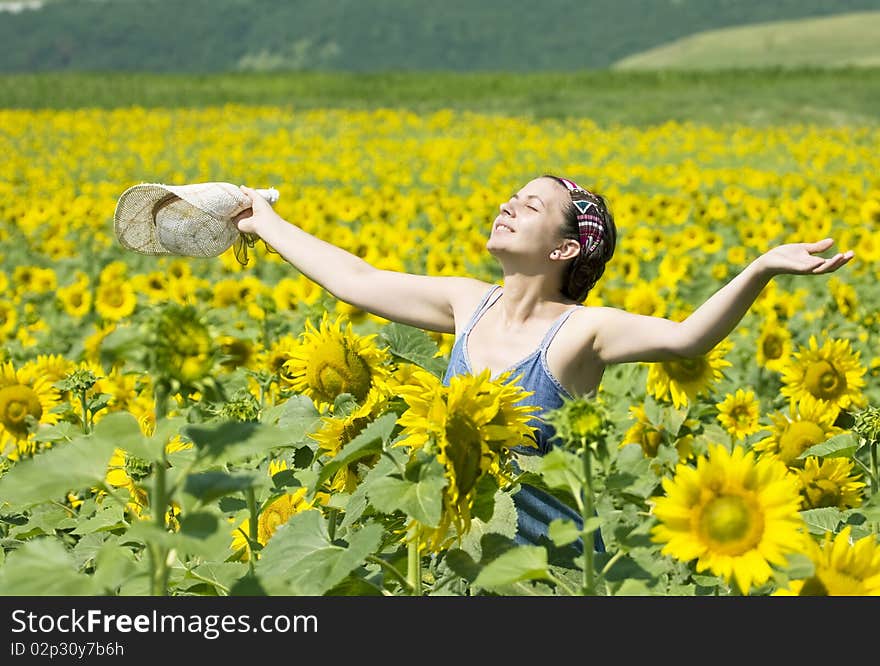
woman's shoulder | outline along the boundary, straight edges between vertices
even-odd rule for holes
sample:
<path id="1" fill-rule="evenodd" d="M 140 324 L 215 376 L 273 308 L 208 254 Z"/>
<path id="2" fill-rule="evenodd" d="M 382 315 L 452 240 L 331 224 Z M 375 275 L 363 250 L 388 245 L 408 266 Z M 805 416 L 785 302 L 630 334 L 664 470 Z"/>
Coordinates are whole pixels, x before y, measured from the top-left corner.
<path id="1" fill-rule="evenodd" d="M 466 321 L 480 305 L 500 285 L 478 279 L 466 277 L 452 278 L 456 284 L 450 294 L 450 301 L 456 323 Z"/>

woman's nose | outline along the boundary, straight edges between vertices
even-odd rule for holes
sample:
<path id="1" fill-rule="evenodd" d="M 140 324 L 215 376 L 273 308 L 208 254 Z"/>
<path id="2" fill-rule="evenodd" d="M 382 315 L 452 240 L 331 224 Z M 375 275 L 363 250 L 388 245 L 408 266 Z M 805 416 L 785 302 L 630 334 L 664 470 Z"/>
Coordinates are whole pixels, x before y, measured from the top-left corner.
<path id="1" fill-rule="evenodd" d="M 509 201 L 508 201 L 501 204 L 499 208 L 500 212 L 508 215 L 513 217 L 513 207 L 511 206 Z"/>

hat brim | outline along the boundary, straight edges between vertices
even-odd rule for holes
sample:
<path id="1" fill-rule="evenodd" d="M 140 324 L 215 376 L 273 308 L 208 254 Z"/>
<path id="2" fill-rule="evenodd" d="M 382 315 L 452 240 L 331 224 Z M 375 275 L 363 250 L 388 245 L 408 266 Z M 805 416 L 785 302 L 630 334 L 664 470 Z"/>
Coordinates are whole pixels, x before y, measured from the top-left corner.
<path id="1" fill-rule="evenodd" d="M 203 247 L 191 246 L 190 251 L 182 252 L 180 248 L 170 247 L 162 242 L 156 222 L 157 211 L 167 206 L 165 213 L 176 213 L 190 225 L 217 226 L 217 221 L 231 217 L 250 206 L 250 200 L 239 188 L 227 183 L 205 183 L 178 186 L 155 183 L 143 183 L 128 188 L 118 199 L 114 214 L 114 231 L 121 245 L 127 249 L 143 254 L 153 255 L 218 256 L 230 246 L 224 243 L 219 246 L 215 243 Z"/>

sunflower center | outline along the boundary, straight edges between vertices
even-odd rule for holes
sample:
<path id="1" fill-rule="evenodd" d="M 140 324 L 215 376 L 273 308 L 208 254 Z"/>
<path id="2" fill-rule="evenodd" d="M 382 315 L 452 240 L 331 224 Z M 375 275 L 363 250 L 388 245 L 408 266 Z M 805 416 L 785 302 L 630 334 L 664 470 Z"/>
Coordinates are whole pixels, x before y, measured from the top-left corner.
<path id="1" fill-rule="evenodd" d="M 465 415 L 454 413 L 448 418 L 445 429 L 447 445 L 444 452 L 453 466 L 454 482 L 460 496 L 466 496 L 474 486 L 480 475 L 482 450 L 480 437 L 477 429 L 471 420 Z"/>
<path id="2" fill-rule="evenodd" d="M 28 433 L 28 426 L 27 417 L 31 416 L 37 421 L 41 418 L 43 411 L 39 398 L 35 391 L 29 387 L 19 384 L 15 384 L 0 389 L 0 423 L 14 436 L 18 438 L 26 437 Z"/>
<path id="3" fill-rule="evenodd" d="M 319 351 L 318 356 L 312 364 L 309 370 L 309 385 L 313 392 L 321 399 L 332 403 L 336 397 L 343 393 L 350 393 L 358 403 L 367 395 L 371 386 L 371 374 L 369 365 L 357 352 L 346 345 L 334 345 L 330 348 Z"/>
<path id="4" fill-rule="evenodd" d="M 828 596 L 828 591 L 827 589 L 819 577 L 813 576 L 805 581 L 803 586 L 799 592 L 799 596 Z"/>
<path id="5" fill-rule="evenodd" d="M 782 340 L 777 336 L 769 335 L 771 336 L 766 337 L 762 344 L 762 350 L 765 358 L 772 360 L 779 359 L 782 355 L 784 348 Z"/>
<path id="6" fill-rule="evenodd" d="M 817 424 L 811 421 L 804 420 L 790 423 L 779 439 L 779 455 L 786 464 L 790 464 L 802 453 L 810 447 L 824 441 L 826 437 L 823 429 Z"/>
<path id="7" fill-rule="evenodd" d="M 751 419 L 751 413 L 749 407 L 746 405 L 740 405 L 733 408 L 730 413 L 730 418 L 738 425 L 748 425 Z"/>
<path id="8" fill-rule="evenodd" d="M 104 301 L 109 305 L 115 307 L 120 307 L 124 302 L 124 296 L 120 289 L 110 290 L 106 291 Z"/>
<path id="9" fill-rule="evenodd" d="M 805 385 L 808 391 L 817 398 L 825 400 L 833 400 L 842 394 L 846 388 L 846 380 L 830 362 L 822 360 L 810 365 L 805 374 Z"/>
<path id="10" fill-rule="evenodd" d="M 713 550 L 724 552 L 731 555 L 739 555 L 755 547 L 758 543 L 763 530 L 763 522 L 760 514 L 753 505 L 742 496 L 732 495 L 721 495 L 709 501 L 699 516 L 700 532 L 713 546 Z"/>
<path id="11" fill-rule="evenodd" d="M 683 383 L 691 382 L 700 379 L 703 375 L 706 361 L 702 358 L 692 358 L 673 361 L 665 361 L 662 364 L 667 374 L 674 380 Z"/>
<path id="12" fill-rule="evenodd" d="M 841 487 L 833 481 L 826 479 L 817 479 L 808 485 L 805 489 L 811 508 L 836 507 L 840 505 L 841 501 Z"/>
<path id="13" fill-rule="evenodd" d="M 250 359 L 252 353 L 252 349 L 246 340 L 237 339 L 225 343 L 221 345 L 222 351 L 228 358 L 221 363 L 224 367 L 230 367 L 235 368 L 246 364 Z"/>
<path id="14" fill-rule="evenodd" d="M 258 522 L 258 540 L 264 544 L 268 541 L 280 525 L 284 524 L 291 516 L 288 512 L 273 504 L 272 506 L 268 507 L 260 514 Z"/>

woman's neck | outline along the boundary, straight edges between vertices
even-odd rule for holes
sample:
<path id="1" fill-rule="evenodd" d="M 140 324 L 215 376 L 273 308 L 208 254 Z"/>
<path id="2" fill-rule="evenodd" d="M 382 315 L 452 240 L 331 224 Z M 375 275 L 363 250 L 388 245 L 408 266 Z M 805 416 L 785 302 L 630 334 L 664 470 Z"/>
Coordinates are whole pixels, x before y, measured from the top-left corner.
<path id="1" fill-rule="evenodd" d="M 543 321 L 556 318 L 565 307 L 576 303 L 560 294 L 558 288 L 543 276 L 505 275 L 503 282 L 503 292 L 496 304 L 503 328 L 516 329 L 536 320 Z"/>

